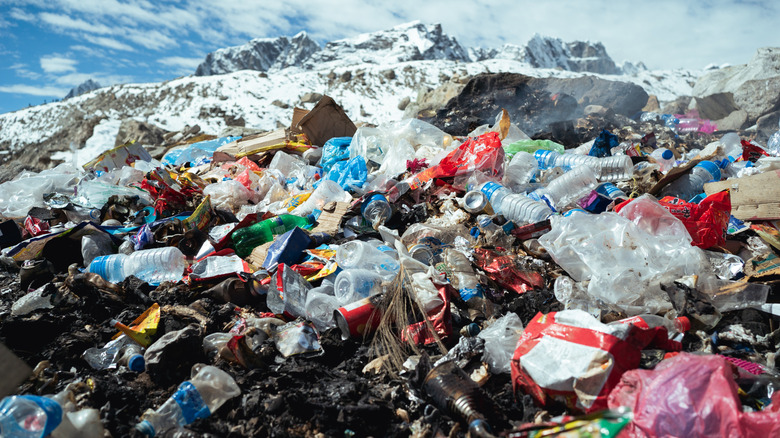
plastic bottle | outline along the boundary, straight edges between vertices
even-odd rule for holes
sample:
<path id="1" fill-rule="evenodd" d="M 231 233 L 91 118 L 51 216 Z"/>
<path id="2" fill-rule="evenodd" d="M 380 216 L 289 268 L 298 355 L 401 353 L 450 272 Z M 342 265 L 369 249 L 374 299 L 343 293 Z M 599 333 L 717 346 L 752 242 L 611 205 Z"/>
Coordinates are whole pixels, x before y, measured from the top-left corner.
<path id="1" fill-rule="evenodd" d="M 569 170 L 579 166 L 586 165 L 594 169 L 599 169 L 599 164 L 600 160 L 598 157 L 578 154 L 560 154 L 554 151 L 546 150 L 539 150 L 534 153 L 534 156 L 538 164 L 538 168 L 543 170 L 555 167 L 561 167 L 567 170 Z"/>
<path id="2" fill-rule="evenodd" d="M 738 160 L 742 156 L 743 151 L 739 135 L 732 132 L 724 135 L 719 141 L 721 143 L 723 150 L 723 154 L 729 161 L 733 162 Z"/>
<path id="3" fill-rule="evenodd" d="M 86 350 L 82 356 L 89 365 L 93 368 L 99 370 L 110 368 L 113 365 L 118 364 L 118 360 L 121 356 L 121 351 L 134 344 L 140 348 L 131 338 L 123 334 L 116 339 L 110 341 L 100 348 L 93 347 Z"/>
<path id="4" fill-rule="evenodd" d="M 321 209 L 326 204 L 330 202 L 351 200 L 351 197 L 337 182 L 327 179 L 321 181 L 319 185 L 312 193 L 309 198 L 291 212 L 293 215 L 302 216 L 309 215 L 316 209 Z"/>
<path id="5" fill-rule="evenodd" d="M 588 166 L 579 166 L 555 179 L 546 187 L 535 191 L 534 194 L 540 198 L 545 198 L 558 210 L 578 200 L 589 193 L 598 183 L 596 174 L 592 168 Z"/>
<path id="6" fill-rule="evenodd" d="M 340 268 L 347 270 L 350 269 L 367 269 L 375 272 L 385 280 L 390 281 L 394 279 L 400 269 L 400 264 L 398 261 L 396 252 L 385 246 L 390 251 L 384 251 L 378 247 L 370 243 L 356 240 L 345 243 L 338 247 L 335 258 Z"/>
<path id="7" fill-rule="evenodd" d="M 521 151 L 515 154 L 509 162 L 506 167 L 503 181 L 505 186 L 516 193 L 522 192 L 522 187 L 529 183 L 534 176 L 538 168 L 538 163 L 532 154 Z"/>
<path id="8" fill-rule="evenodd" d="M 145 369 L 145 360 L 143 354 L 144 349 L 139 345 L 133 342 L 127 345 L 120 351 L 118 359 L 116 363 L 121 366 L 126 366 L 129 370 L 137 372 L 143 372 Z"/>
<path id="9" fill-rule="evenodd" d="M 334 294 L 341 304 L 345 305 L 383 292 L 382 284 L 383 278 L 374 271 L 365 269 L 346 269 L 339 273 L 334 283 Z"/>
<path id="10" fill-rule="evenodd" d="M 388 220 L 392 214 L 392 210 L 388 201 L 384 195 L 376 193 L 370 196 L 364 200 L 361 206 L 361 214 L 375 229 L 380 225 L 384 224 Z"/>
<path id="11" fill-rule="evenodd" d="M 235 381 L 230 375 L 216 367 L 197 363 L 192 370 L 192 379 L 181 384 L 173 395 L 155 411 L 149 410 L 144 413 L 142 421 L 135 426 L 137 430 L 151 437 L 171 429 L 184 426 L 200 418 L 206 418 L 228 400 L 239 395 L 241 391 Z"/>
<path id="12" fill-rule="evenodd" d="M 23 395 L 6 397 L 0 403 L 0 437 L 38 438 L 48 436 L 61 423 L 63 414 L 62 409 L 59 404 L 47 397 Z"/>
<path id="13" fill-rule="evenodd" d="M 690 199 L 703 191 L 704 184 L 714 180 L 718 182 L 721 178 L 720 168 L 714 163 L 710 161 L 702 161 L 692 168 L 689 174 L 682 176 L 665 187 L 661 192 L 661 196 L 675 196 L 686 201 Z"/>
<path id="14" fill-rule="evenodd" d="M 626 155 L 612 155 L 614 156 L 604 157 L 599 159 L 598 176 L 598 180 L 604 182 L 622 181 L 631 179 L 633 175 L 633 163 L 630 156 Z"/>
<path id="15" fill-rule="evenodd" d="M 241 258 L 247 257 L 252 251 L 256 247 L 273 240 L 273 235 L 279 235 L 291 230 L 296 227 L 307 228 L 315 222 L 314 216 L 310 215 L 303 217 L 287 214 L 283 214 L 278 216 L 258 222 L 254 224 L 236 231 L 231 236 L 236 253 Z"/>
<path id="16" fill-rule="evenodd" d="M 159 248 L 137 251 L 129 255 L 121 254 L 114 254 L 96 257 L 87 268 L 87 272 L 96 273 L 111 283 L 117 283 L 132 275 L 152 285 L 158 285 L 164 281 L 177 281 L 181 279 L 187 264 L 184 254 L 176 247 Z"/>
<path id="17" fill-rule="evenodd" d="M 649 155 L 659 164 L 661 172 L 665 173 L 669 171 L 675 164 L 674 155 L 672 151 L 666 148 L 657 148 Z"/>
<path id="18" fill-rule="evenodd" d="M 494 211 L 502 215 L 507 219 L 516 223 L 535 223 L 544 220 L 552 214 L 552 211 L 545 203 L 533 200 L 527 196 L 519 194 L 514 194 L 508 189 L 495 182 L 487 182 L 479 185 L 479 190 L 485 193 Z"/>

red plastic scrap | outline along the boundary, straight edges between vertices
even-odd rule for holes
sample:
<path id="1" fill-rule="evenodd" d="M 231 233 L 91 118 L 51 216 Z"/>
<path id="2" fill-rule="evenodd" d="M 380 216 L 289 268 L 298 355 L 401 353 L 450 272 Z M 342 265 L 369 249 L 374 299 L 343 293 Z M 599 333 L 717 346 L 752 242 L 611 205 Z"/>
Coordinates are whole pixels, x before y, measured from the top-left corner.
<path id="1" fill-rule="evenodd" d="M 546 406 L 553 400 L 564 404 L 569 408 L 576 411 L 594 412 L 607 407 L 607 397 L 625 372 L 638 368 L 641 357 L 641 350 L 651 346 L 656 348 L 673 347 L 679 350 L 681 344 L 668 340 L 668 333 L 665 327 L 643 328 L 629 323 L 628 331 L 623 331 L 624 338 L 618 337 L 617 332 L 609 333 L 586 327 L 561 323 L 556 317 L 564 312 L 553 312 L 546 314 L 538 313 L 528 324 L 519 340 L 511 362 L 513 388 L 516 393 L 520 390 L 533 396 L 539 404 Z M 562 370 L 572 373 L 563 380 L 553 380 L 545 383 L 535 381 L 529 369 L 543 369 L 561 361 L 570 361 Z M 572 318 L 573 313 L 582 311 L 565 311 L 568 318 Z M 556 351 L 550 351 L 553 345 Z M 559 351 L 560 357 L 555 356 Z"/>
<path id="2" fill-rule="evenodd" d="M 449 294 L 458 294 L 450 284 L 437 285 L 438 295 L 441 299 L 443 303 L 430 311 L 427 316 L 436 334 L 442 339 L 447 339 L 452 333 L 452 323 Z M 409 325 L 401 334 L 402 341 L 407 342 L 410 338 L 416 345 L 428 345 L 436 342 L 436 338 L 430 330 L 425 321 L 420 321 Z"/>
<path id="3" fill-rule="evenodd" d="M 766 150 L 755 144 L 749 141 L 741 140 L 741 144 L 743 149 L 742 159 L 745 161 L 750 161 L 754 163 L 762 156 L 770 156 Z"/>
<path id="4" fill-rule="evenodd" d="M 474 252 L 477 264 L 487 275 L 501 286 L 518 294 L 521 294 L 535 288 L 540 288 L 544 286 L 544 279 L 538 272 L 520 269 L 515 262 L 516 256 L 500 255 L 496 252 L 485 248 L 477 248 Z"/>
<path id="5" fill-rule="evenodd" d="M 633 419 L 621 433 L 621 438 L 665 436 L 698 437 L 724 436 L 745 438 L 752 437 L 780 437 L 780 393 L 775 392 L 768 407 L 762 411 L 752 412 L 743 412 L 734 375 L 733 366 L 722 356 L 682 353 L 670 359 L 664 360 L 652 370 L 638 369 L 626 372 L 607 398 L 610 409 L 625 406 L 633 411 Z"/>
<path id="6" fill-rule="evenodd" d="M 691 203 L 670 196 L 662 198 L 659 203 L 672 213 L 676 217 L 682 221 L 693 240 L 692 245 L 705 249 L 725 243 L 731 211 L 731 204 L 729 191 L 722 191 L 711 195 L 702 200 L 699 204 Z"/>

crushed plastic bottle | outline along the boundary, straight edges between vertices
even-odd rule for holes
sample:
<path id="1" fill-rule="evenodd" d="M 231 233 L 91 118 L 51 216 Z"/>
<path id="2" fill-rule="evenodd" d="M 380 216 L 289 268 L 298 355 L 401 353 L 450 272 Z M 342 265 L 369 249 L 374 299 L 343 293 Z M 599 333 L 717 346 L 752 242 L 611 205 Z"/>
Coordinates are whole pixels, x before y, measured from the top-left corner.
<path id="1" fill-rule="evenodd" d="M 519 194 L 514 194 L 506 188 L 495 182 L 486 182 L 479 186 L 479 190 L 485 193 L 494 211 L 502 215 L 507 219 L 516 223 L 534 223 L 544 220 L 552 214 L 552 210 L 544 203 L 533 199 L 527 196 Z"/>
<path id="2" fill-rule="evenodd" d="M 142 421 L 136 425 L 136 429 L 149 437 L 153 437 L 169 430 L 187 425 L 198 419 L 208 417 L 228 400 L 241 394 L 240 390 L 233 377 L 218 368 L 209 365 L 197 364 L 192 368 L 192 378 L 180 384 L 177 390 L 165 403 L 155 410 L 148 410 L 142 417 Z"/>
<path id="3" fill-rule="evenodd" d="M 177 247 L 164 247 L 133 252 L 131 255 L 117 254 L 96 257 L 87 268 L 87 272 L 96 273 L 111 283 L 118 283 L 132 275 L 137 277 L 152 285 L 158 285 L 164 281 L 177 281 L 181 279 L 187 265 L 184 254 Z"/>

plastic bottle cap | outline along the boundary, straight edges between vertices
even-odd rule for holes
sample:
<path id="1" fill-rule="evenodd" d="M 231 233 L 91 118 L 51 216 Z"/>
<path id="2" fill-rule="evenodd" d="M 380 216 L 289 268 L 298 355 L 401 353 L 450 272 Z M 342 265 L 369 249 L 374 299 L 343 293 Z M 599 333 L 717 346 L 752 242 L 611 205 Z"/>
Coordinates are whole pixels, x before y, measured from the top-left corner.
<path id="1" fill-rule="evenodd" d="M 139 372 L 143 372 L 145 369 L 145 360 L 142 354 L 136 354 L 131 356 L 128 362 L 128 368 L 132 371 Z"/>
<path id="2" fill-rule="evenodd" d="M 675 327 L 679 333 L 683 333 L 688 331 L 691 329 L 691 325 L 690 321 L 687 317 L 681 316 L 683 317 L 679 317 L 675 318 L 674 323 L 675 323 Z"/>
<path id="3" fill-rule="evenodd" d="M 672 159 L 673 155 L 672 151 L 668 149 L 665 149 L 662 153 L 662 155 L 661 155 L 664 160 L 668 160 Z"/>
<path id="4" fill-rule="evenodd" d="M 701 167 L 705 169 L 712 175 L 714 180 L 718 181 L 721 179 L 721 175 L 720 168 L 714 163 L 710 161 L 702 161 L 695 166 Z"/>
<path id="5" fill-rule="evenodd" d="M 145 420 L 135 425 L 135 429 L 147 436 L 151 437 L 155 436 L 155 431 L 153 426 L 149 421 Z"/>

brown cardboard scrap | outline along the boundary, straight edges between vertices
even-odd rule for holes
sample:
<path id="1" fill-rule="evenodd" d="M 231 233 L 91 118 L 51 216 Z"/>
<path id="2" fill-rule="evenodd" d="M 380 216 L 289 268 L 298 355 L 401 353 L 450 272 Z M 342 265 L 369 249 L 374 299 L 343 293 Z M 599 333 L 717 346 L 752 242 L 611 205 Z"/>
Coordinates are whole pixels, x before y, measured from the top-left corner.
<path id="1" fill-rule="evenodd" d="M 780 170 L 773 170 L 756 175 L 705 184 L 704 188 L 707 195 L 729 189 L 732 206 L 732 215 L 741 220 L 767 220 L 780 219 Z"/>
<path id="2" fill-rule="evenodd" d="M 301 130 L 314 145 L 322 146 L 328 140 L 334 137 L 338 137 L 353 136 L 357 128 L 347 115 L 342 107 L 335 102 L 330 96 L 324 96 L 315 106 L 312 110 L 305 114 L 293 128 Z"/>

